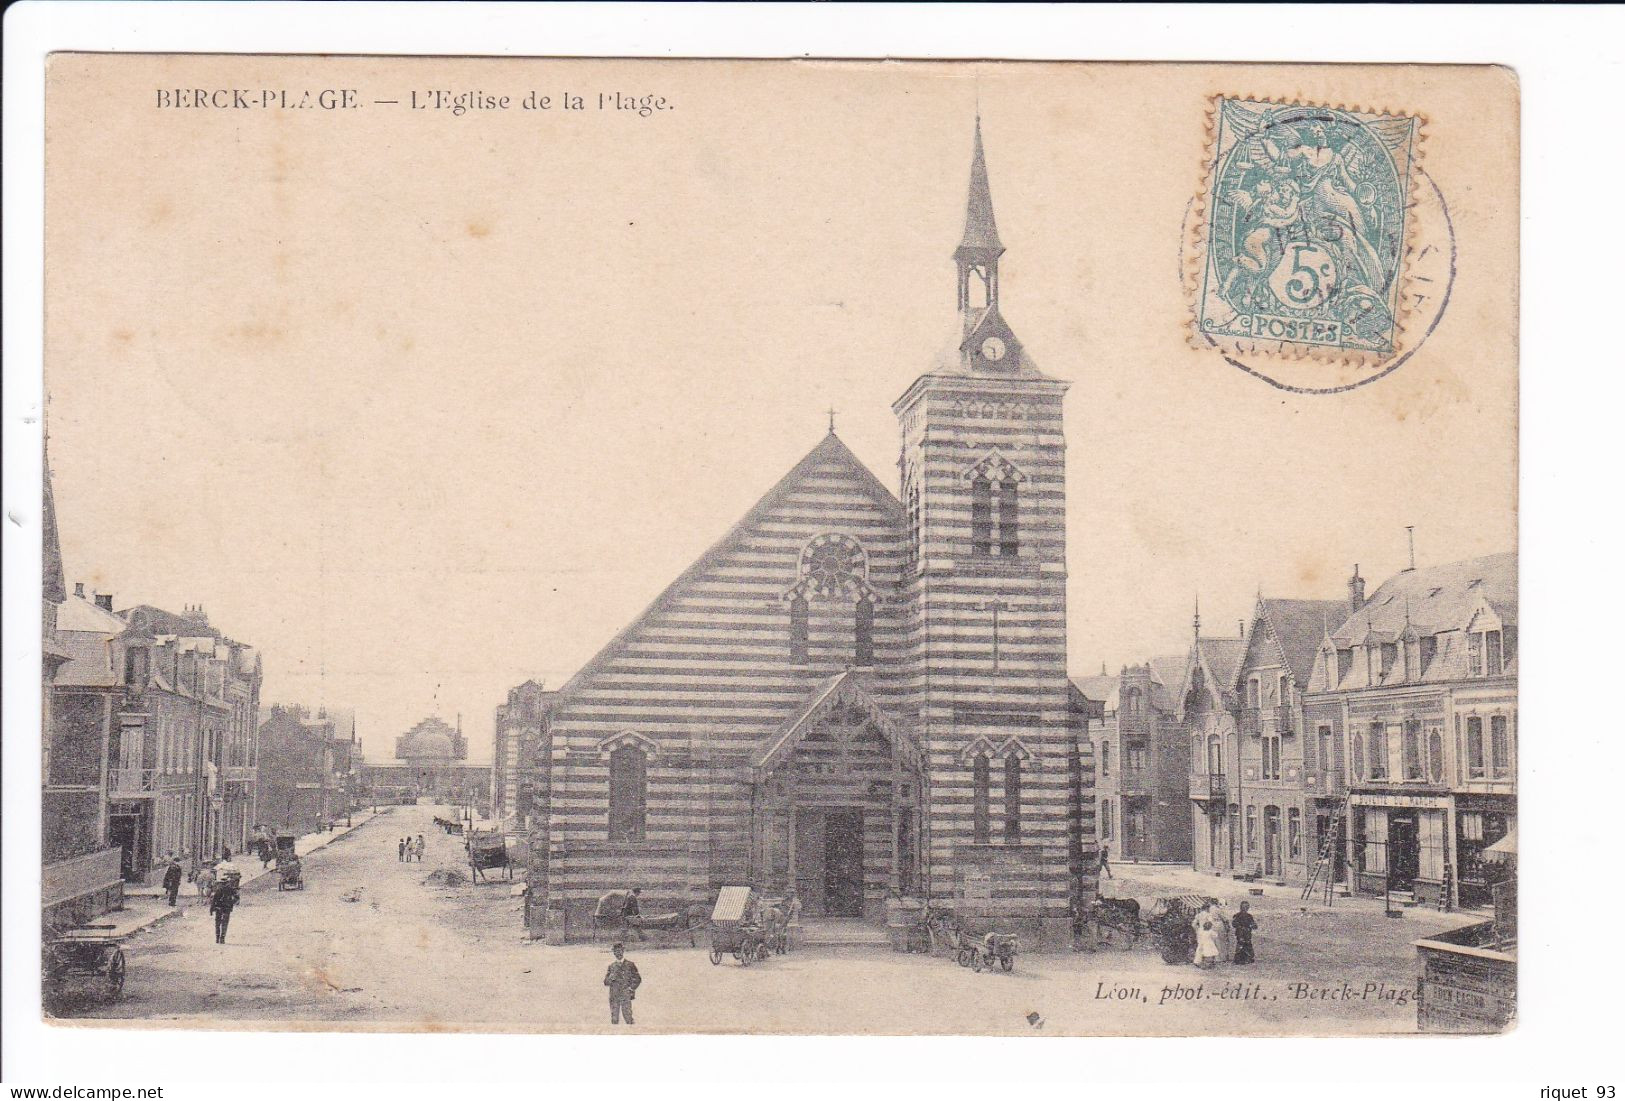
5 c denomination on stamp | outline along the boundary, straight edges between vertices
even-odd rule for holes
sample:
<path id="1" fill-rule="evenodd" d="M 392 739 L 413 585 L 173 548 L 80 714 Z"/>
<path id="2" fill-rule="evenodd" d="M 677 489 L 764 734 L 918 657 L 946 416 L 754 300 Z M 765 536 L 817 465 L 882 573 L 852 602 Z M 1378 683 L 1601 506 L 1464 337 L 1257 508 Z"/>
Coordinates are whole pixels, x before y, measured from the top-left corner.
<path id="1" fill-rule="evenodd" d="M 1401 350 L 1406 305 L 1402 295 L 1421 120 L 1415 117 L 1319 105 L 1221 97 L 1214 100 L 1212 135 L 1193 259 L 1202 266 L 1195 281 L 1195 322 L 1200 342 L 1236 354 L 1271 354 L 1372 362 L 1388 359 Z"/>

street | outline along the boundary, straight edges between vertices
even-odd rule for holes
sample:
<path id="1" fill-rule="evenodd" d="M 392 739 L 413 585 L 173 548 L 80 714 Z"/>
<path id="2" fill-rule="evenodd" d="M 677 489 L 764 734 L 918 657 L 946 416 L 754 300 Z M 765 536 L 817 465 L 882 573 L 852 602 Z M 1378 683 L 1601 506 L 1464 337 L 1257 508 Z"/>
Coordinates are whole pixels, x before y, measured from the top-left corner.
<path id="1" fill-rule="evenodd" d="M 1237 885 L 1178 868 L 1119 866 L 1104 894 L 1145 898 L 1202 889 L 1224 899 L 1228 913 L 1245 897 L 1259 918 L 1257 965 L 1208 971 L 1165 965 L 1147 940 L 1138 947 L 1018 958 L 1013 973 L 975 973 L 948 960 L 865 948 L 809 948 L 750 967 L 709 963 L 703 929 L 700 948 L 629 945 L 644 980 L 635 1004 L 639 1032 L 714 1032 L 1054 1034 L 1385 1033 L 1415 1031 L 1413 941 L 1471 919 L 1418 909 L 1392 920 L 1369 902 L 1341 900 L 1329 911 L 1282 890 L 1251 898 Z M 396 807 L 305 859 L 306 890 L 279 893 L 274 875 L 247 886 L 224 946 L 214 944 L 210 917 L 187 885 L 188 911 L 129 940 L 126 993 L 114 1002 L 89 986 L 62 999 L 58 1015 L 80 1019 L 164 1021 L 198 1027 L 243 1022 L 327 1024 L 338 1028 L 554 1032 L 611 1031 L 602 976 L 611 956 L 603 943 L 550 947 L 524 938 L 519 900 L 507 882 L 449 887 L 428 880 L 439 869 L 467 871 L 461 838 L 444 834 L 431 820 L 443 807 Z M 397 861 L 397 839 L 423 834 L 427 848 L 422 864 Z"/>

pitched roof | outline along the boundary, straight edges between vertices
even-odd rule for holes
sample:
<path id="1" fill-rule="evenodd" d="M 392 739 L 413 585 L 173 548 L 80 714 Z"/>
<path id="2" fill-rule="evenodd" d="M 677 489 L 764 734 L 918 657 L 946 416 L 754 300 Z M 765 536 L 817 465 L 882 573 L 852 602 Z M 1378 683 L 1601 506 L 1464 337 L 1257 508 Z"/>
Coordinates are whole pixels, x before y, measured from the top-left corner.
<path id="1" fill-rule="evenodd" d="M 906 515 L 900 502 L 832 430 L 716 542 L 703 553 L 554 693 L 561 702 L 620 651 L 640 624 L 673 602 L 689 583 L 736 545 L 751 528 L 789 497 L 792 492 L 822 464 L 829 461 L 844 467 L 856 476 L 861 486 L 889 518 L 900 525 L 906 524 Z"/>
<path id="2" fill-rule="evenodd" d="M 1106 711 L 1115 710 L 1117 706 L 1117 696 L 1121 678 L 1117 675 L 1102 674 L 1071 678 L 1071 682 L 1086 699 L 1103 704 Z"/>
<path id="3" fill-rule="evenodd" d="M 1369 632 L 1395 639 L 1408 623 L 1420 634 L 1426 635 L 1465 628 L 1482 601 L 1486 602 L 1506 626 L 1517 624 L 1518 592 L 1517 552 L 1508 552 L 1400 572 L 1385 582 L 1359 611 L 1349 614 L 1340 608 L 1343 617 L 1331 636 L 1343 649 L 1360 641 Z"/>
<path id="4" fill-rule="evenodd" d="M 1187 660 L 1186 655 L 1167 655 L 1150 658 L 1148 662 L 1155 683 L 1164 689 L 1163 699 L 1158 700 L 1154 691 L 1154 705 L 1164 710 L 1176 709 L 1183 695 L 1183 691 Z"/>
<path id="5" fill-rule="evenodd" d="M 849 668 L 818 683 L 774 734 L 765 739 L 761 749 L 753 763 L 758 772 L 764 775 L 779 765 L 833 707 L 843 704 L 855 704 L 867 710 L 882 733 L 895 748 L 912 757 L 912 748 L 903 732 L 868 691 L 860 673 Z"/>
<path id="6" fill-rule="evenodd" d="M 1267 598 L 1261 601 L 1261 611 L 1273 636 L 1279 645 L 1285 662 L 1300 690 L 1307 688 L 1319 647 L 1329 626 L 1345 609 L 1344 602 L 1336 600 L 1302 600 Z"/>
<path id="7" fill-rule="evenodd" d="M 1224 690 L 1232 685 L 1246 648 L 1245 640 L 1240 638 L 1198 638 L 1196 645 L 1209 674 Z"/>
<path id="8" fill-rule="evenodd" d="M 43 467 L 42 546 L 43 599 L 51 603 L 62 604 L 67 596 L 50 471 L 48 463 Z"/>

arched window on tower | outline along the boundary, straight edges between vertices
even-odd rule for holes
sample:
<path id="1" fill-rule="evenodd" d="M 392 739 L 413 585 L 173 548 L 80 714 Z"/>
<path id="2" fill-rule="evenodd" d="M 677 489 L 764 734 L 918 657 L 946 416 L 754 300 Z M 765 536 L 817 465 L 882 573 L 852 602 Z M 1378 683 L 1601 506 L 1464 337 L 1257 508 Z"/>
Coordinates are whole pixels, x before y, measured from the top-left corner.
<path id="1" fill-rule="evenodd" d="M 1020 803 L 1021 799 L 1021 759 L 1018 753 L 1011 753 L 1005 758 L 1004 777 L 1004 840 L 1008 843 L 1019 842 L 1021 831 Z"/>
<path id="2" fill-rule="evenodd" d="M 978 754 L 973 761 L 973 788 L 972 811 L 973 839 L 975 843 L 984 844 L 989 841 L 990 795 L 990 760 L 985 754 Z"/>
<path id="3" fill-rule="evenodd" d="M 920 491 L 917 481 L 910 480 L 907 492 L 907 504 L 911 538 L 907 549 L 908 563 L 911 569 L 917 570 L 921 560 L 923 535 L 923 520 Z"/>
<path id="4" fill-rule="evenodd" d="M 642 750 L 633 745 L 622 745 L 609 755 L 609 827 L 608 836 L 610 841 L 641 841 L 645 840 L 647 789 L 647 759 Z"/>
<path id="5" fill-rule="evenodd" d="M 1017 557 L 1019 550 L 1018 486 L 1014 480 L 1005 480 L 1000 483 L 997 494 L 997 516 L 999 555 L 1003 557 Z"/>
<path id="6" fill-rule="evenodd" d="M 799 595 L 790 602 L 790 653 L 792 662 L 803 664 L 809 661 L 809 619 L 808 604 L 805 598 Z"/>
<path id="7" fill-rule="evenodd" d="M 869 666 L 874 664 L 873 627 L 874 619 L 874 603 L 865 595 L 857 603 L 855 613 L 855 665 L 860 666 Z"/>
<path id="8" fill-rule="evenodd" d="M 980 556 L 989 556 L 994 555 L 993 528 L 992 483 L 983 477 L 976 477 L 972 483 L 972 533 L 973 553 Z"/>

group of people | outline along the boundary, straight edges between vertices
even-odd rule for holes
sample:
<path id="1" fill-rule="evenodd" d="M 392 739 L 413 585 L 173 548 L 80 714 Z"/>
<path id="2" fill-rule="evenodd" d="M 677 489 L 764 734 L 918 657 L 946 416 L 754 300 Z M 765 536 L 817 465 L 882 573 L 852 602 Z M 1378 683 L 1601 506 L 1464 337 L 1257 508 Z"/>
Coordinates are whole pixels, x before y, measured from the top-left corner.
<path id="1" fill-rule="evenodd" d="M 1233 963 L 1240 965 L 1255 963 L 1253 934 L 1257 927 L 1257 921 L 1250 911 L 1248 902 L 1242 901 L 1236 914 L 1228 919 L 1216 900 L 1211 900 L 1193 916 L 1191 924 L 1195 934 L 1196 944 L 1193 962 L 1197 968 L 1211 969 L 1228 956 Z"/>
<path id="2" fill-rule="evenodd" d="M 398 842 L 398 859 L 402 862 L 411 862 L 415 861 L 421 863 L 426 846 L 424 836 L 420 833 L 415 839 L 409 836 L 400 838 Z"/>

